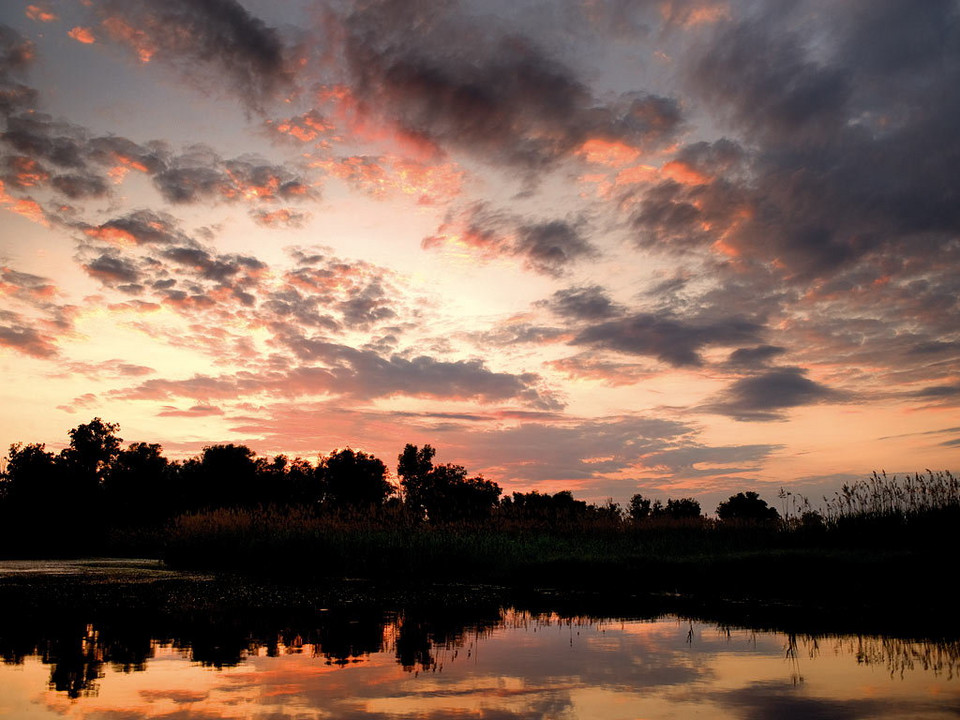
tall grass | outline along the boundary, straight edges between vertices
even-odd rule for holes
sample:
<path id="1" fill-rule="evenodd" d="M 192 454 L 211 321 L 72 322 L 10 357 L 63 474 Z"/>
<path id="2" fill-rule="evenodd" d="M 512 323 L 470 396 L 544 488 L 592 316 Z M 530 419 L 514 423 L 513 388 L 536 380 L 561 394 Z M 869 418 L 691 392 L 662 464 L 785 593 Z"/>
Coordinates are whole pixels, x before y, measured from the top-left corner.
<path id="1" fill-rule="evenodd" d="M 790 568 L 821 574 L 826 566 L 839 579 L 853 566 L 873 572 L 884 562 L 909 570 L 904 553 L 932 568 L 954 549 L 960 518 L 960 483 L 948 472 L 927 473 L 900 478 L 875 473 L 865 481 L 844 486 L 818 510 L 811 510 L 809 501 L 791 498 L 794 507 L 803 510 L 775 522 L 722 522 L 706 518 L 679 520 L 659 518 L 635 522 L 611 512 L 576 517 L 525 519 L 495 514 L 486 521 L 433 524 L 415 519 L 398 507 L 370 512 L 320 513 L 301 507 L 265 507 L 254 509 L 220 509 L 178 516 L 165 534 L 164 556 L 173 566 L 273 573 L 294 579 L 338 576 L 406 580 L 562 583 L 571 578 L 584 587 L 618 584 L 664 589 L 705 582 L 730 586 L 774 581 L 778 573 L 782 587 L 789 587 Z"/>

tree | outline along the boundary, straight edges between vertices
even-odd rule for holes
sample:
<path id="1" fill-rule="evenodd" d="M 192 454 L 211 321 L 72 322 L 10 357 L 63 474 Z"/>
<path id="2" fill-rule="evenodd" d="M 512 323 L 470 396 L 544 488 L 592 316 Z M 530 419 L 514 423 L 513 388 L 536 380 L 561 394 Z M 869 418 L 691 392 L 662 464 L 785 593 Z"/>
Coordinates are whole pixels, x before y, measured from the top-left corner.
<path id="1" fill-rule="evenodd" d="M 672 520 L 682 520 L 699 519 L 702 513 L 700 504 L 696 499 L 690 498 L 682 498 L 678 499 L 668 499 L 665 507 L 659 500 L 653 503 L 651 510 L 651 516 L 657 518 L 666 518 Z"/>
<path id="2" fill-rule="evenodd" d="M 756 523 L 779 520 L 779 513 L 775 508 L 771 507 L 753 491 L 737 493 L 718 505 L 716 512 L 719 519 L 726 522 L 732 521 Z"/>
<path id="3" fill-rule="evenodd" d="M 254 451 L 245 445 L 218 444 L 203 448 L 202 456 L 187 461 L 180 468 L 179 486 L 183 496 L 180 501 L 185 508 L 197 509 L 202 508 L 248 506 L 256 504 L 260 498 L 258 494 L 260 474 Z"/>
<path id="4" fill-rule="evenodd" d="M 412 444 L 407 444 L 402 452 L 398 457 L 397 473 L 403 493 L 405 505 L 418 517 L 422 517 L 426 510 L 424 502 L 424 497 L 429 494 L 430 474 L 433 468 L 433 460 L 436 450 L 429 444 L 424 445 L 422 449 Z"/>
<path id="5" fill-rule="evenodd" d="M 321 460 L 317 468 L 317 476 L 323 485 L 328 500 L 335 508 L 354 508 L 381 507 L 395 488 L 386 480 L 387 469 L 383 462 L 371 454 L 346 448 L 341 450 L 337 450 Z"/>
<path id="6" fill-rule="evenodd" d="M 54 455 L 46 450 L 43 443 L 28 444 L 16 443 L 10 446 L 8 454 L 5 474 L 0 495 L 7 506 L 20 506 L 53 501 L 59 494 L 58 482 L 59 470 Z"/>
<path id="7" fill-rule="evenodd" d="M 651 512 L 651 501 L 638 493 L 633 495 L 631 498 L 628 511 L 631 519 L 636 522 L 640 522 L 648 518 Z"/>
<path id="8" fill-rule="evenodd" d="M 431 522 L 446 522 L 468 519 L 480 519 L 488 516 L 497 503 L 502 491 L 498 484 L 480 477 L 468 478 L 464 466 L 449 464 L 433 466 L 434 448 L 426 444 L 422 449 L 408 443 L 398 458 L 398 472 L 407 508 L 420 518 L 426 516 Z"/>
<path id="9" fill-rule="evenodd" d="M 60 458 L 66 470 L 80 486 L 78 490 L 86 495 L 93 493 L 102 485 L 107 469 L 120 450 L 122 439 L 116 435 L 120 425 L 113 423 L 105 423 L 98 416 L 88 423 L 80 425 L 69 431 L 70 445 L 62 451 Z"/>
<path id="10" fill-rule="evenodd" d="M 574 522 L 583 522 L 588 512 L 587 502 L 574 499 L 571 491 L 560 491 L 554 494 L 531 491 L 526 493 L 514 493 L 501 504 L 504 515 L 525 523 L 543 523 L 552 526 Z"/>
<path id="11" fill-rule="evenodd" d="M 104 480 L 104 488 L 107 504 L 116 520 L 129 523 L 138 523 L 144 520 L 155 522 L 169 515 L 174 508 L 169 486 L 170 462 L 162 455 L 162 446 L 155 443 L 138 442 L 130 444 L 126 450 L 121 450 L 114 459 Z"/>

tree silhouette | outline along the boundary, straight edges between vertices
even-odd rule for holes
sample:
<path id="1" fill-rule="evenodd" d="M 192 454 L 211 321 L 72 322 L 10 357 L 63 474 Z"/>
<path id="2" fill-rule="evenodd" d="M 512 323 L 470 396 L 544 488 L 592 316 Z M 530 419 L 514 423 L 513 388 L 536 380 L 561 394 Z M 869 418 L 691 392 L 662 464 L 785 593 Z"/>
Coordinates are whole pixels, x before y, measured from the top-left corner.
<path id="1" fill-rule="evenodd" d="M 643 497 L 640 493 L 632 495 L 628 511 L 631 519 L 636 522 L 642 521 L 648 518 L 651 512 L 651 500 Z"/>
<path id="2" fill-rule="evenodd" d="M 139 442 L 130 444 L 128 448 L 117 453 L 106 475 L 103 485 L 107 504 L 113 521 L 122 524 L 155 523 L 175 511 L 175 503 L 170 490 L 172 468 L 167 458 L 163 456 L 161 444 Z"/>
<path id="3" fill-rule="evenodd" d="M 120 425 L 113 423 L 105 423 L 98 416 L 88 423 L 80 425 L 69 431 L 70 445 L 61 452 L 60 459 L 72 481 L 77 484 L 76 490 L 86 500 L 90 500 L 102 484 L 108 468 L 120 450 L 122 439 L 116 435 Z"/>
<path id="4" fill-rule="evenodd" d="M 716 512 L 719 519 L 723 521 L 758 522 L 775 521 L 779 519 L 779 512 L 774 508 L 768 506 L 767 502 L 760 498 L 757 492 L 750 491 L 737 493 L 718 505 Z"/>
<path id="5" fill-rule="evenodd" d="M 681 498 L 677 499 L 668 499 L 665 507 L 659 500 L 655 501 L 651 509 L 651 517 L 658 518 L 666 518 L 672 520 L 683 520 L 700 519 L 702 512 L 700 504 L 696 499 L 690 498 Z"/>
<path id="6" fill-rule="evenodd" d="M 425 497 L 430 494 L 429 485 L 431 481 L 430 474 L 433 468 L 433 459 L 436 451 L 431 445 L 427 444 L 420 448 L 412 444 L 407 444 L 398 458 L 397 474 L 400 479 L 401 488 L 403 492 L 405 505 L 416 517 L 422 517 L 426 512 Z"/>
<path id="7" fill-rule="evenodd" d="M 467 478 L 466 469 L 461 465 L 446 464 L 434 466 L 435 449 L 427 444 L 422 449 L 408 443 L 398 458 L 398 470 L 406 506 L 418 518 L 426 517 L 433 522 L 446 522 L 468 519 L 473 520 L 487 517 L 496 505 L 502 491 L 496 483 L 480 477 Z"/>
<path id="8" fill-rule="evenodd" d="M 337 450 L 321 460 L 317 468 L 317 475 L 325 491 L 327 501 L 335 508 L 352 508 L 381 507 L 395 488 L 386 480 L 387 469 L 383 462 L 371 454 L 346 448 L 341 450 Z"/>

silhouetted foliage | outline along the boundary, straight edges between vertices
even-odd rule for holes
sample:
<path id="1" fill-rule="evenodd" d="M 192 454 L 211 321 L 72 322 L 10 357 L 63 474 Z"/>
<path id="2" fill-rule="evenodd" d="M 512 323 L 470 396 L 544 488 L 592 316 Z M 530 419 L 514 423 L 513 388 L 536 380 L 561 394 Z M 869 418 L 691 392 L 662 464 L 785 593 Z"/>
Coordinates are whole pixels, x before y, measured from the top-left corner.
<path id="1" fill-rule="evenodd" d="M 176 509 L 170 492 L 171 468 L 169 461 L 162 455 L 162 448 L 159 444 L 139 442 L 130 444 L 127 449 L 117 453 L 106 475 L 103 485 L 106 503 L 112 519 L 119 524 L 157 523 Z"/>
<path id="2" fill-rule="evenodd" d="M 400 478 L 407 509 L 420 519 L 425 515 L 431 522 L 445 522 L 481 519 L 488 516 L 497 503 L 502 491 L 496 483 L 480 477 L 468 478 L 465 468 L 459 465 L 447 464 L 434 466 L 435 449 L 429 445 L 424 445 L 422 449 L 408 443 L 398 458 L 397 474 Z"/>
<path id="3" fill-rule="evenodd" d="M 696 500 L 692 498 L 682 498 L 678 499 L 668 499 L 665 506 L 659 500 L 654 503 L 651 509 L 651 516 L 655 518 L 666 518 L 672 520 L 689 520 L 701 518 L 702 514 L 700 503 Z"/>
<path id="4" fill-rule="evenodd" d="M 362 451 L 357 451 L 348 448 L 335 451 L 320 460 L 316 472 L 325 492 L 325 501 L 335 508 L 350 508 L 355 509 L 381 507 L 395 488 L 386 480 L 387 469 L 383 462 L 377 458 Z"/>
<path id="5" fill-rule="evenodd" d="M 640 493 L 632 495 L 628 512 L 631 519 L 636 522 L 640 522 L 648 518 L 651 512 L 651 500 L 643 497 Z"/>
<path id="6" fill-rule="evenodd" d="M 241 506 L 252 506 L 262 499 L 258 495 L 259 468 L 253 450 L 244 445 L 220 444 L 205 447 L 199 459 L 192 459 L 183 464 L 180 471 L 181 479 L 180 485 L 188 507 L 203 508 Z"/>
<path id="7" fill-rule="evenodd" d="M 0 496 L 8 507 L 29 508 L 44 503 L 55 501 L 60 491 L 60 469 L 53 454 L 47 451 L 42 443 L 23 444 L 15 443 L 9 449 L 5 475 Z"/>
<path id="8" fill-rule="evenodd" d="M 70 445 L 62 451 L 60 457 L 65 469 L 72 477 L 73 482 L 80 484 L 84 489 L 92 489 L 100 486 L 110 465 L 120 451 L 122 439 L 116 435 L 120 425 L 113 423 L 104 423 L 98 416 L 88 423 L 80 425 L 69 431 Z"/>
<path id="9" fill-rule="evenodd" d="M 771 507 L 753 491 L 737 493 L 718 505 L 716 512 L 721 521 L 760 522 L 775 521 L 779 519 L 779 513 L 775 508 Z"/>
<path id="10" fill-rule="evenodd" d="M 535 491 L 524 493 L 515 492 L 501 503 L 501 515 L 518 522 L 550 526 L 566 525 L 581 522 L 589 512 L 586 501 L 575 500 L 570 491 L 561 491 L 554 494 L 543 494 Z"/>
<path id="11" fill-rule="evenodd" d="M 422 517 L 426 512 L 425 498 L 430 492 L 430 473 L 433 468 L 433 459 L 436 451 L 431 445 L 427 444 L 420 448 L 412 444 L 407 444 L 402 452 L 398 457 L 397 473 L 403 493 L 405 506 L 417 517 Z"/>

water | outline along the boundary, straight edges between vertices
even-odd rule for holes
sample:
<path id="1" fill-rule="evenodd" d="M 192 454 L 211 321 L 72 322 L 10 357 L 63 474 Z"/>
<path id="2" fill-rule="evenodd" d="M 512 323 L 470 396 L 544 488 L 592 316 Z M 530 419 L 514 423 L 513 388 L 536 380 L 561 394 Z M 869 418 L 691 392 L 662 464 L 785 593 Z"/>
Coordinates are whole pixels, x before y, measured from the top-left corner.
<path id="1" fill-rule="evenodd" d="M 266 718 L 622 718 L 956 718 L 960 710 L 960 642 L 911 641 L 881 636 L 834 635 L 815 637 L 728 627 L 674 617 L 615 619 L 506 608 L 490 602 L 391 604 L 350 601 L 340 606 L 216 612 L 216 604 L 184 607 L 171 602 L 172 593 L 161 602 L 132 607 L 65 609 L 55 617 L 26 612 L 23 619 L 5 616 L 0 624 L 0 718 L 36 718 Z M 71 566 L 66 583 L 92 572 L 94 584 L 104 582 L 104 565 L 93 571 Z M 140 566 L 119 597 L 141 602 L 127 591 L 152 571 Z"/>

